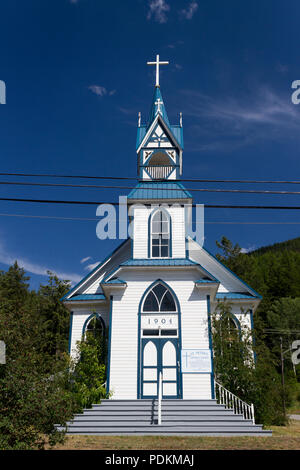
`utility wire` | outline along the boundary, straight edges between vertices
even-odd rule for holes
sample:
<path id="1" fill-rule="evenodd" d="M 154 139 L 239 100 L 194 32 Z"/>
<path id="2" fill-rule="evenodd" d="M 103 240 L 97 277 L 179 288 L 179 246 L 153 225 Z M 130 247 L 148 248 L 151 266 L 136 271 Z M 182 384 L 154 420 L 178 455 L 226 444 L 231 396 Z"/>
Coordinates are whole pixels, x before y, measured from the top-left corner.
<path id="1" fill-rule="evenodd" d="M 7 185 L 48 187 L 78 188 L 89 189 L 104 189 L 133 190 L 137 188 L 130 186 L 102 185 L 92 185 L 76 184 L 54 183 L 45 183 L 23 182 L 12 182 L 0 181 L 0 185 Z M 281 191 L 259 190 L 252 190 L 230 189 L 219 189 L 197 188 L 183 188 L 183 190 L 194 192 L 226 193 L 237 193 L 254 194 L 287 195 L 300 195 L 300 191 Z M 159 188 L 159 191 L 169 191 L 176 190 L 176 188 Z M 141 188 L 149 191 L 157 191 L 157 188 L 153 187 L 149 187 L 145 188 Z"/>
<path id="2" fill-rule="evenodd" d="M 38 215 L 20 214 L 4 213 L 0 213 L 0 217 L 17 217 L 22 218 L 45 219 L 63 220 L 80 221 L 99 221 L 99 218 L 70 217 Z M 211 224 L 220 224 L 251 225 L 263 225 L 267 224 L 274 225 L 300 225 L 300 222 L 282 222 L 278 221 L 270 222 L 256 222 L 248 221 L 250 222 L 238 221 L 206 221 L 204 225 Z M 203 225 L 201 222 L 199 225 Z"/>
<path id="3" fill-rule="evenodd" d="M 126 177 L 110 176 L 74 175 L 50 174 L 43 174 L 21 173 L 14 173 L 0 172 L 0 176 L 10 176 L 33 177 L 66 178 L 88 179 L 121 180 L 142 180 L 137 177 Z M 229 183 L 264 184 L 300 184 L 300 180 L 290 181 L 292 180 L 258 180 L 226 179 L 207 179 L 189 178 L 184 179 L 180 179 L 179 181 L 189 182 L 214 183 Z"/>
<path id="4" fill-rule="evenodd" d="M 38 203 L 61 204 L 84 205 L 94 205 L 107 204 L 115 206 L 127 206 L 127 204 L 121 204 L 117 202 L 101 201 L 85 201 L 63 200 L 34 199 L 26 198 L 8 198 L 0 197 L 0 201 L 21 202 Z M 204 208 L 211 209 L 251 209 L 278 210 L 300 210 L 300 206 L 275 206 L 247 205 L 223 205 L 207 204 L 203 204 Z M 148 202 L 146 203 L 141 203 L 145 206 L 151 206 L 156 204 Z M 201 204 L 188 204 L 189 207 L 196 207 Z"/>

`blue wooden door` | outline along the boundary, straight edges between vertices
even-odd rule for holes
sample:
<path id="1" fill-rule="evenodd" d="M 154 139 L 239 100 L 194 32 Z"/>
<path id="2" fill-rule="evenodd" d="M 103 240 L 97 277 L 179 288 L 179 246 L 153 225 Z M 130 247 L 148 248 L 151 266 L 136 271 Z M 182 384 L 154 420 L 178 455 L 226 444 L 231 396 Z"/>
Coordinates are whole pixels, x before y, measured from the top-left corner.
<path id="1" fill-rule="evenodd" d="M 179 343 L 178 338 L 156 338 L 150 339 L 142 339 L 142 349 L 141 353 L 142 358 L 141 377 L 141 398 L 158 398 L 158 391 L 159 375 L 162 371 L 162 394 L 163 398 L 181 398 L 180 373 L 180 364 Z"/>

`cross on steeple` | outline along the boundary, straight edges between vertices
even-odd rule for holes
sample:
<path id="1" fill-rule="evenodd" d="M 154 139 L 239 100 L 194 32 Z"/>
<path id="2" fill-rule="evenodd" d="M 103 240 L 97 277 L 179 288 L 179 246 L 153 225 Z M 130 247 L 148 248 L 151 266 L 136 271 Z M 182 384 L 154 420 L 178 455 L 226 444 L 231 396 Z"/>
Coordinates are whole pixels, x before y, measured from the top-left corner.
<path id="1" fill-rule="evenodd" d="M 155 102 L 154 104 L 156 105 L 158 109 L 157 110 L 158 113 L 161 114 L 161 110 L 160 106 L 164 105 L 163 104 L 163 102 L 159 97 Z"/>
<path id="2" fill-rule="evenodd" d="M 161 86 L 159 84 L 159 66 L 162 65 L 167 65 L 170 63 L 167 61 L 160 61 L 159 59 L 159 55 L 156 56 L 156 61 L 154 62 L 147 62 L 147 65 L 155 65 L 156 67 L 156 82 L 155 86 L 157 87 Z"/>

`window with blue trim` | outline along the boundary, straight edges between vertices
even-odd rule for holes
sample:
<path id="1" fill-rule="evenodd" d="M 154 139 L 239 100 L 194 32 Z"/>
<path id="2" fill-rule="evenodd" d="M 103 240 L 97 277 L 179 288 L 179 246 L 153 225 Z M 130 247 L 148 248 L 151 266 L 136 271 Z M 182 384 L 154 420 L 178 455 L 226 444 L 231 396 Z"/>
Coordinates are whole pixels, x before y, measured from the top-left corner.
<path id="1" fill-rule="evenodd" d="M 176 304 L 174 300 L 173 296 L 169 290 L 162 284 L 158 282 L 151 290 L 146 297 L 143 306 L 143 312 L 177 312 Z"/>
<path id="2" fill-rule="evenodd" d="M 84 335 L 85 339 L 91 337 L 95 339 L 100 341 L 104 338 L 105 334 L 105 325 L 102 319 L 102 318 L 97 315 L 94 315 L 88 322 L 86 326 L 85 327 Z"/>
<path id="3" fill-rule="evenodd" d="M 157 210 L 151 218 L 151 257 L 156 258 L 165 258 L 170 257 L 170 217 L 166 212 L 161 210 Z"/>

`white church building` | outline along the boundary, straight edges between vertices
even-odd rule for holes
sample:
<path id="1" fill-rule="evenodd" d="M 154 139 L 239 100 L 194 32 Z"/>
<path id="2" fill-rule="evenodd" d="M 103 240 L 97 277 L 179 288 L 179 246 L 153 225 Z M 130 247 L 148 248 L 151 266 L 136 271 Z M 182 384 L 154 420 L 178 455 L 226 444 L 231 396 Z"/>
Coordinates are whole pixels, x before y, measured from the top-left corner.
<path id="1" fill-rule="evenodd" d="M 128 196 L 127 201 L 131 216 L 132 236 L 123 242 L 102 262 L 63 297 L 62 301 L 71 313 L 69 349 L 72 356 L 76 355 L 76 343 L 82 339 L 86 330 L 98 325 L 104 335 L 108 331 L 107 390 L 110 394 L 110 400 L 127 400 L 154 399 L 158 397 L 160 376 L 162 381 L 162 398 L 166 400 L 210 400 L 215 398 L 214 369 L 211 329 L 211 316 L 220 301 L 229 300 L 232 306 L 232 318 L 237 328 L 252 328 L 254 313 L 261 299 L 260 295 L 222 264 L 198 241 L 193 239 L 187 232 L 187 219 L 191 214 L 192 196 L 181 184 L 183 148 L 183 130 L 181 116 L 178 124 L 170 125 L 159 83 L 159 65 L 163 64 L 157 55 L 156 66 L 156 83 L 148 122 L 143 125 L 139 116 L 136 149 L 139 182 Z"/>

